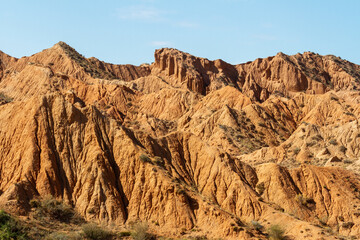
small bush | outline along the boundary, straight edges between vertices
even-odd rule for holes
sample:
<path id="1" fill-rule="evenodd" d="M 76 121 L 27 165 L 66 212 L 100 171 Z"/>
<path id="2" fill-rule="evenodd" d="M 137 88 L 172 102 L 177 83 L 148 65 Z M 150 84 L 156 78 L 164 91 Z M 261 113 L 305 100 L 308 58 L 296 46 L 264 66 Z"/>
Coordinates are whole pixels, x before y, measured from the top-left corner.
<path id="1" fill-rule="evenodd" d="M 308 147 L 311 147 L 317 144 L 314 140 L 313 142 L 310 142 L 306 143 L 307 148 Z"/>
<path id="2" fill-rule="evenodd" d="M 297 148 L 294 148 L 293 152 L 295 152 L 293 153 L 297 155 L 300 151 L 301 149 L 299 147 L 295 147 Z"/>
<path id="3" fill-rule="evenodd" d="M 1 226 L 5 224 L 11 219 L 10 215 L 8 215 L 5 211 L 1 210 L 0 211 L 0 224 Z"/>
<path id="4" fill-rule="evenodd" d="M 78 234 L 74 233 L 70 234 L 60 233 L 54 232 L 56 233 L 53 233 L 45 237 L 45 240 L 82 240 L 83 238 Z"/>
<path id="5" fill-rule="evenodd" d="M 344 228 L 348 229 L 353 227 L 354 225 L 354 223 L 352 222 L 345 222 L 347 223 L 343 223 L 342 226 Z"/>
<path id="6" fill-rule="evenodd" d="M 154 158 L 154 163 L 159 166 L 164 166 L 164 162 L 165 163 L 163 159 L 161 157 L 157 156 Z"/>
<path id="7" fill-rule="evenodd" d="M 186 193 L 187 192 L 183 189 L 177 189 L 176 193 L 180 195 L 185 195 Z"/>
<path id="8" fill-rule="evenodd" d="M 132 230 L 133 230 L 131 235 L 134 240 L 144 240 L 149 238 L 149 234 L 147 233 L 148 229 L 148 224 L 146 223 L 137 223 L 132 226 Z"/>
<path id="9" fill-rule="evenodd" d="M 221 129 L 226 131 L 227 129 L 228 128 L 224 125 L 219 124 L 219 128 L 221 128 Z"/>
<path id="10" fill-rule="evenodd" d="M 336 140 L 334 139 L 332 139 L 328 142 L 333 145 L 337 145 L 338 144 Z"/>
<path id="11" fill-rule="evenodd" d="M 6 102 L 7 103 L 14 101 L 13 100 L 13 98 L 9 97 L 3 93 L 1 91 L 0 94 L 0 100 L 2 100 Z"/>
<path id="12" fill-rule="evenodd" d="M 351 164 L 353 162 L 351 160 L 347 159 L 342 162 L 345 164 Z"/>
<path id="13" fill-rule="evenodd" d="M 82 234 L 86 239 L 95 240 L 104 240 L 109 239 L 112 235 L 112 233 L 108 231 L 101 228 L 95 224 L 91 223 L 89 224 L 85 224 L 82 228 L 83 234 Z"/>
<path id="14" fill-rule="evenodd" d="M 141 161 L 145 163 L 146 162 L 151 162 L 151 160 L 147 155 L 143 154 L 141 154 L 139 158 Z"/>
<path id="15" fill-rule="evenodd" d="M 311 198 L 306 198 L 308 197 L 301 195 L 303 194 L 299 194 L 295 196 L 295 200 L 302 205 L 306 207 L 308 207 L 309 204 L 313 204 L 316 202 Z"/>
<path id="16" fill-rule="evenodd" d="M 319 222 L 322 226 L 326 226 L 328 221 L 328 216 L 323 216 L 318 218 Z"/>
<path id="17" fill-rule="evenodd" d="M 345 153 L 347 149 L 345 146 L 340 146 L 339 149 L 341 152 Z"/>
<path id="18" fill-rule="evenodd" d="M 23 240 L 28 239 L 27 234 L 23 226 L 21 226 L 19 222 L 12 218 L 12 217 L 2 210 L 0 210 L 0 239 L 3 240 L 11 239 L 14 240 Z"/>
<path id="19" fill-rule="evenodd" d="M 273 225 L 268 229 L 269 239 L 274 240 L 283 240 L 284 238 L 284 232 L 280 226 L 278 225 Z"/>
<path id="20" fill-rule="evenodd" d="M 30 203 L 32 207 L 36 208 L 35 213 L 35 217 L 40 218 L 48 217 L 62 222 L 69 222 L 74 217 L 75 213 L 71 206 L 68 205 L 61 201 L 55 199 L 51 197 L 48 197 L 40 201 L 36 200 L 32 200 Z"/>
<path id="21" fill-rule="evenodd" d="M 123 231 L 125 232 L 120 232 L 119 235 L 121 237 L 131 236 L 131 232 L 127 231 Z"/>
<path id="22" fill-rule="evenodd" d="M 256 190 L 259 195 L 262 195 L 265 190 L 265 187 L 263 182 L 256 185 Z"/>
<path id="23" fill-rule="evenodd" d="M 332 96 L 331 96 L 331 100 L 338 101 L 340 100 L 336 97 Z"/>
<path id="24" fill-rule="evenodd" d="M 317 141 L 323 140 L 322 136 L 320 135 L 316 135 L 314 136 L 310 139 Z"/>
<path id="25" fill-rule="evenodd" d="M 252 222 L 251 220 L 251 227 L 256 230 L 259 231 L 264 228 L 263 227 L 258 221 L 253 220 Z"/>

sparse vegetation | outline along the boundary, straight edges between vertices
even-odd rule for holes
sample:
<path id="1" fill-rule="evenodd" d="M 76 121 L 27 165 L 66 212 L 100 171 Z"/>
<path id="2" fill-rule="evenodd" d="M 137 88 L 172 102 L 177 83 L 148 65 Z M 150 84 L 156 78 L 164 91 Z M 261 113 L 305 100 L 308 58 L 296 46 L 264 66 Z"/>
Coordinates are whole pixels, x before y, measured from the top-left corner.
<path id="1" fill-rule="evenodd" d="M 298 147 L 297 147 L 293 149 L 294 154 L 297 155 L 300 151 L 301 149 Z"/>
<path id="2" fill-rule="evenodd" d="M 322 136 L 320 135 L 316 135 L 311 138 L 311 139 L 315 141 L 318 141 L 323 140 Z"/>
<path id="3" fill-rule="evenodd" d="M 344 228 L 348 229 L 353 227 L 354 225 L 354 223 L 352 222 L 345 222 L 347 223 L 343 223 L 342 226 Z"/>
<path id="4" fill-rule="evenodd" d="M 225 125 L 219 124 L 219 126 L 218 124 L 219 128 L 225 131 L 226 131 L 227 127 Z"/>
<path id="5" fill-rule="evenodd" d="M 317 144 L 316 143 L 315 141 L 312 142 L 307 142 L 306 145 L 307 147 L 311 147 Z"/>
<path id="6" fill-rule="evenodd" d="M 0 239 L 3 240 L 11 239 L 14 240 L 23 240 L 28 239 L 27 236 L 26 232 L 24 228 L 18 221 L 13 218 L 3 210 L 0 210 Z"/>
<path id="7" fill-rule="evenodd" d="M 332 139 L 328 142 L 333 145 L 337 145 L 338 144 L 336 140 L 334 139 Z"/>
<path id="8" fill-rule="evenodd" d="M 345 153 L 347 149 L 345 146 L 340 146 L 339 149 L 341 152 Z"/>
<path id="9" fill-rule="evenodd" d="M 157 155 L 154 159 L 153 163 L 154 161 L 154 165 L 155 164 L 159 166 L 164 166 L 164 162 L 165 163 L 163 159 L 164 158 L 162 158 L 158 156 Z"/>
<path id="10" fill-rule="evenodd" d="M 262 195 L 265 189 L 265 187 L 264 182 L 260 183 L 256 185 L 256 190 L 259 195 Z"/>
<path id="11" fill-rule="evenodd" d="M 149 238 L 148 229 L 148 224 L 143 222 L 138 222 L 140 223 L 135 223 L 132 227 L 132 233 L 131 235 L 134 240 L 144 240 Z"/>
<path id="12" fill-rule="evenodd" d="M 309 207 L 309 205 L 315 203 L 313 199 L 302 195 L 303 194 L 299 194 L 295 196 L 295 200 L 300 204 L 306 207 Z"/>
<path id="13" fill-rule="evenodd" d="M 45 240 L 82 240 L 83 238 L 80 234 L 76 233 L 70 233 L 68 234 L 55 232 L 45 237 Z"/>
<path id="14" fill-rule="evenodd" d="M 348 159 L 346 159 L 342 162 L 345 164 L 352 164 L 352 161 Z"/>
<path id="15" fill-rule="evenodd" d="M 259 231 L 263 229 L 263 226 L 257 221 L 253 220 L 252 222 L 251 220 L 251 227 L 256 230 Z"/>
<path id="16" fill-rule="evenodd" d="M 6 95 L 2 92 L 0 92 L 0 104 L 2 100 L 3 101 L 6 103 L 12 102 L 13 100 L 14 99 Z"/>
<path id="17" fill-rule="evenodd" d="M 270 226 L 268 230 L 269 238 L 271 240 L 281 240 L 285 239 L 284 234 L 284 230 L 278 225 L 274 225 Z"/>
<path id="18" fill-rule="evenodd" d="M 100 227 L 95 224 L 91 223 L 87 224 L 85 224 L 82 228 L 82 234 L 86 239 L 93 240 L 104 240 L 109 239 L 112 235 L 112 233 Z"/>
<path id="19" fill-rule="evenodd" d="M 177 189 L 176 193 L 180 195 L 186 194 L 186 191 L 183 189 Z"/>
<path id="20" fill-rule="evenodd" d="M 151 159 L 145 154 L 141 154 L 139 158 L 141 161 L 145 163 L 146 162 L 151 162 Z"/>
<path id="21" fill-rule="evenodd" d="M 86 59 L 83 55 L 79 54 L 76 50 L 65 43 L 63 42 L 59 42 L 59 44 L 62 48 L 65 51 L 66 55 L 72 59 L 83 68 L 85 72 L 91 75 L 92 77 L 97 78 L 110 79 L 114 79 L 115 77 L 111 72 L 105 71 L 97 66 L 95 62 L 96 60 Z"/>
<path id="22" fill-rule="evenodd" d="M 120 237 L 124 237 L 131 236 L 131 232 L 129 231 L 122 231 L 124 232 L 120 232 L 119 235 Z"/>
<path id="23" fill-rule="evenodd" d="M 35 208 L 35 217 L 40 219 L 44 218 L 48 218 L 56 220 L 63 222 L 70 222 L 73 218 L 75 215 L 75 213 L 72 207 L 68 205 L 61 201 L 55 199 L 50 196 L 40 200 L 32 200 L 30 203 L 33 208 Z"/>

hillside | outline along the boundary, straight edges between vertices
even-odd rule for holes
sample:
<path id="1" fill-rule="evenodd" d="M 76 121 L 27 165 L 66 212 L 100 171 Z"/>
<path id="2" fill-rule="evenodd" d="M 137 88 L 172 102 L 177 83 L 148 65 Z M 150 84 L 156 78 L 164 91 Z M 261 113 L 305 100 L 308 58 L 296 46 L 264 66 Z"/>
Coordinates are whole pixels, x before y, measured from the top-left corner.
<path id="1" fill-rule="evenodd" d="M 309 52 L 290 56 L 280 53 L 275 56 L 233 66 L 221 60 L 212 61 L 173 49 L 156 49 L 153 64 L 137 66 L 108 64 L 95 58 L 86 58 L 65 43 L 59 42 L 52 47 L 34 55 L 17 59 L 0 52 L 0 202 L 2 209 L 19 217 L 31 215 L 31 200 L 52 196 L 69 204 L 87 221 L 105 225 L 126 228 L 135 222 L 147 222 L 150 232 L 159 236 L 178 238 L 267 239 L 276 224 L 289 239 L 333 239 L 350 238 L 360 235 L 360 127 L 358 119 L 360 115 L 360 66 L 331 55 L 323 56 Z"/>

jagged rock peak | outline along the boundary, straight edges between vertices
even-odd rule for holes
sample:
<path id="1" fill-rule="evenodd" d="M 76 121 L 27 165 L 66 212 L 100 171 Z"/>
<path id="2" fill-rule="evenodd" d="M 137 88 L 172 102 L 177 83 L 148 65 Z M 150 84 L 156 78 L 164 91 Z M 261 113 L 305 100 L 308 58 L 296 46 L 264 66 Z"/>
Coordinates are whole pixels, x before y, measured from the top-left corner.
<path id="1" fill-rule="evenodd" d="M 215 90 L 227 85 L 231 84 L 235 86 L 238 79 L 238 75 L 234 66 L 219 59 L 214 61 L 209 60 L 205 58 L 196 57 L 188 53 L 171 48 L 163 48 L 155 51 L 155 62 L 152 69 L 152 74 L 163 74 L 172 78 L 171 84 L 179 87 L 184 86 L 189 89 L 198 93 L 205 95 L 211 91 Z"/>

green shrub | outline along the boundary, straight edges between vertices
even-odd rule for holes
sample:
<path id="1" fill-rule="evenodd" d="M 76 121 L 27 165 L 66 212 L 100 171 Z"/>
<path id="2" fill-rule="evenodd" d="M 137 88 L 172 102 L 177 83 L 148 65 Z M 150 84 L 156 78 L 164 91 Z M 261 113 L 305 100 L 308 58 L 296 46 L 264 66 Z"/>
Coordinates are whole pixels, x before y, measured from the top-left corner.
<path id="1" fill-rule="evenodd" d="M 78 234 L 74 233 L 67 234 L 63 233 L 59 233 L 55 232 L 56 233 L 52 233 L 44 238 L 46 239 L 44 240 L 80 240 L 84 239 Z"/>
<path id="2" fill-rule="evenodd" d="M 309 204 L 313 204 L 315 203 L 313 199 L 302 195 L 303 194 L 299 194 L 295 196 L 295 200 L 302 205 L 306 207 L 310 206 L 309 205 Z"/>
<path id="3" fill-rule="evenodd" d="M 337 145 L 338 144 L 336 140 L 334 139 L 332 139 L 328 142 L 333 145 Z"/>
<path id="4" fill-rule="evenodd" d="M 16 240 L 23 240 L 28 239 L 27 234 L 23 226 L 4 211 L 0 209 L 0 239 L 3 240 L 11 239 Z"/>
<path id="5" fill-rule="evenodd" d="M 272 240 L 281 240 L 285 239 L 284 236 L 284 232 L 280 226 L 278 225 L 273 225 L 268 229 L 269 239 Z"/>
<path id="6" fill-rule="evenodd" d="M 164 166 L 164 162 L 165 163 L 163 159 L 161 157 L 157 156 L 154 158 L 154 163 L 159 166 Z"/>
<path id="7" fill-rule="evenodd" d="M 42 200 L 33 200 L 29 203 L 35 208 L 35 217 L 40 218 L 48 217 L 52 219 L 58 220 L 62 222 L 69 222 L 74 217 L 75 213 L 72 207 L 68 205 L 61 201 L 55 199 L 51 197 L 48 197 Z"/>
<path id="8" fill-rule="evenodd" d="M 301 149 L 298 147 L 297 147 L 293 150 L 294 154 L 298 154 L 299 153 Z"/>
<path id="9" fill-rule="evenodd" d="M 322 226 L 326 226 L 328 221 L 328 217 L 326 214 L 325 216 L 319 217 L 318 218 L 319 222 Z"/>
<path id="10" fill-rule="evenodd" d="M 318 134 L 319 135 L 312 136 L 312 138 L 310 139 L 317 141 L 323 140 L 322 136 Z"/>
<path id="11" fill-rule="evenodd" d="M 225 125 L 223 125 L 219 124 L 219 126 L 218 124 L 219 128 L 225 131 L 227 130 L 227 126 Z"/>
<path id="12" fill-rule="evenodd" d="M 331 96 L 331 100 L 338 101 L 340 100 L 336 97 L 332 96 Z"/>
<path id="13" fill-rule="evenodd" d="M 127 231 L 122 231 L 124 232 L 120 232 L 119 235 L 121 237 L 131 236 L 131 232 Z"/>
<path id="14" fill-rule="evenodd" d="M 252 222 L 251 220 L 251 224 L 252 228 L 258 231 L 259 231 L 264 228 L 263 227 L 258 221 L 253 220 Z"/>
<path id="15" fill-rule="evenodd" d="M 353 227 L 354 225 L 354 223 L 352 222 L 345 222 L 347 223 L 343 223 L 342 226 L 344 228 L 348 229 Z"/>
<path id="16" fill-rule="evenodd" d="M 91 223 L 89 224 L 85 224 L 82 228 L 83 234 L 82 234 L 86 239 L 93 240 L 104 240 L 109 239 L 112 235 L 112 233 L 108 231 L 101 228 L 95 224 Z"/>
<path id="17" fill-rule="evenodd" d="M 10 215 L 8 215 L 5 211 L 1 210 L 0 211 L 0 226 L 2 226 L 8 222 L 11 218 Z"/>
<path id="18" fill-rule="evenodd" d="M 353 162 L 351 160 L 347 159 L 342 162 L 345 164 L 351 164 Z"/>
<path id="19" fill-rule="evenodd" d="M 265 190 L 265 187 L 263 182 L 256 185 L 256 190 L 259 195 L 262 195 Z"/>
<path id="20" fill-rule="evenodd" d="M 143 222 L 139 222 L 141 223 L 137 223 L 132 226 L 132 233 L 131 235 L 134 240 L 144 240 L 149 238 L 149 234 L 147 233 L 148 229 L 148 224 Z"/>
<path id="21" fill-rule="evenodd" d="M 14 101 L 12 100 L 14 99 L 10 97 L 1 92 L 0 93 L 0 100 L 2 100 L 6 102 L 7 103 Z"/>
<path id="22" fill-rule="evenodd" d="M 151 159 L 145 154 L 141 154 L 139 158 L 141 161 L 145 163 L 146 162 L 151 162 Z"/>
<path id="23" fill-rule="evenodd" d="M 185 195 L 186 193 L 186 191 L 184 189 L 180 189 L 180 188 L 176 190 L 176 193 L 180 195 Z"/>
<path id="24" fill-rule="evenodd" d="M 345 146 L 340 146 L 339 149 L 341 152 L 345 153 L 347 149 Z"/>

